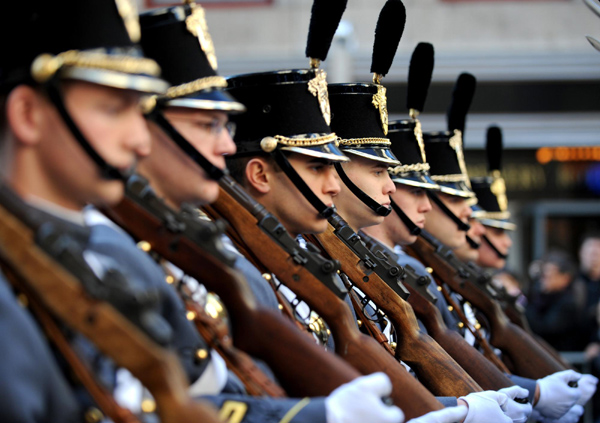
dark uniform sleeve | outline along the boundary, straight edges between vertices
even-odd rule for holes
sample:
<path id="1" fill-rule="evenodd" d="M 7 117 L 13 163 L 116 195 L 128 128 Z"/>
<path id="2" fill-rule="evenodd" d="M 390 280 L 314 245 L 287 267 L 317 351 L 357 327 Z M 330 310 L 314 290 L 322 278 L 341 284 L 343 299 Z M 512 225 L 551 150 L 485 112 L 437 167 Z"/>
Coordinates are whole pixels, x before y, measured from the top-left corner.
<path id="1" fill-rule="evenodd" d="M 230 394 L 222 394 L 215 396 L 206 396 L 201 398 L 212 403 L 218 408 L 221 419 L 227 421 L 245 423 L 278 423 L 284 420 L 291 423 L 326 423 L 326 417 L 325 398 L 320 397 L 299 399 L 283 398 L 261 398 Z"/>
<path id="2" fill-rule="evenodd" d="M 93 225 L 88 250 L 95 253 L 107 256 L 116 262 L 120 271 L 131 281 L 144 287 L 158 289 L 161 295 L 161 314 L 173 329 L 172 346 L 177 353 L 191 383 L 198 379 L 208 364 L 210 358 L 198 360 L 195 353 L 200 349 L 208 349 L 207 345 L 190 321 L 186 317 L 184 305 L 173 288 L 165 282 L 166 275 L 157 263 L 145 253 L 138 249 L 131 238 L 113 228 L 106 225 Z"/>
<path id="3" fill-rule="evenodd" d="M 514 375 L 507 375 L 511 380 L 514 383 L 519 386 L 528 390 L 529 394 L 528 398 L 530 403 L 533 404 L 535 393 L 537 381 L 532 379 L 522 377 Z"/>
<path id="4" fill-rule="evenodd" d="M 12 291 L 0 273 L 0 333 L 2 337 L 0 344 L 0 421 L 14 423 L 31 423 L 78 422 L 82 421 L 82 413 L 74 394 L 59 368 L 41 330 L 30 314 L 18 304 Z"/>

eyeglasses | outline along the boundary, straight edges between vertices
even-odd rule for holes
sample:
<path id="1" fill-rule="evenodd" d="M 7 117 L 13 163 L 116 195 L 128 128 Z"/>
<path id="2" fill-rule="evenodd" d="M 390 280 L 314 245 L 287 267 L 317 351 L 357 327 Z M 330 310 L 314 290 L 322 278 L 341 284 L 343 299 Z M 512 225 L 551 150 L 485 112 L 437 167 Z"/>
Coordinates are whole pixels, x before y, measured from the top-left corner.
<path id="1" fill-rule="evenodd" d="M 211 135 L 219 136 L 225 128 L 232 138 L 234 137 L 236 128 L 236 123 L 228 121 L 224 121 L 220 119 L 215 118 L 208 122 L 197 122 L 197 125 L 202 127 L 209 131 Z"/>

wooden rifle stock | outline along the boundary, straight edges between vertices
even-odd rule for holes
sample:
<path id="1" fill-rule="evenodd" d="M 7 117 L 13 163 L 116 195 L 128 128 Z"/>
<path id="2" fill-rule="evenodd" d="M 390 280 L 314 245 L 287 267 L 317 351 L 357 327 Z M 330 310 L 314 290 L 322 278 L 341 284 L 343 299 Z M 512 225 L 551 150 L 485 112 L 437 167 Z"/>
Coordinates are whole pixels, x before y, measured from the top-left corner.
<path id="1" fill-rule="evenodd" d="M 385 312 L 398 333 L 397 357 L 408 364 L 415 372 L 421 382 L 435 395 L 448 396 L 462 396 L 475 391 L 480 391 L 481 387 L 429 336 L 420 331 L 414 312 L 409 304 L 376 273 L 375 266 L 382 266 L 381 261 L 371 255 L 357 255 L 352 247 L 338 237 L 341 228 L 347 233 L 352 230 L 338 215 L 329 219 L 331 224 L 325 233 L 307 238 L 320 246 L 329 257 L 334 257 L 341 262 L 341 269 L 366 296 Z M 361 244 L 365 250 L 365 254 L 371 253 L 353 231 L 347 238 L 349 244 Z"/>
<path id="2" fill-rule="evenodd" d="M 276 219 L 231 179 L 226 179 L 222 182 L 218 200 L 205 209 L 214 218 L 221 217 L 229 222 L 228 235 L 243 246 L 242 251 L 250 255 L 249 259 L 259 267 L 275 274 L 277 278 L 320 315 L 327 323 L 334 337 L 336 353 L 363 374 L 368 374 L 379 371 L 385 372 L 391 379 L 393 386 L 391 397 L 396 405 L 400 406 L 409 419 L 441 408 L 441 404 L 411 375 L 373 339 L 361 333 L 358 328 L 348 305 L 319 279 L 335 276 L 335 267 L 330 269 L 331 262 L 323 261 L 324 270 L 306 265 L 308 260 L 314 259 L 315 252 L 302 250 L 281 225 L 274 225 L 274 231 L 266 230 L 263 218 Z M 291 251 L 283 246 L 282 242 L 294 249 Z M 262 216 L 262 221 L 256 216 Z"/>
<path id="3" fill-rule="evenodd" d="M 23 282 L 44 306 L 57 318 L 92 341 L 100 351 L 113 359 L 118 366 L 126 368 L 150 390 L 157 404 L 160 418 L 162 423 L 195 423 L 200 422 L 215 423 L 219 421 L 216 413 L 212 408 L 191 400 L 187 390 L 188 384 L 182 368 L 176 356 L 162 348 L 108 303 L 90 297 L 78 280 L 79 275 L 73 275 L 37 245 L 35 238 L 39 233 L 37 225 L 33 229 L 22 222 L 23 216 L 15 217 L 13 203 L 11 213 L 5 207 L 6 198 L 3 192 L 0 210 L 0 255 L 5 263 Z M 59 243 L 64 240 L 65 234 L 49 234 L 61 237 Z"/>
<path id="4" fill-rule="evenodd" d="M 454 291 L 458 293 L 486 316 L 490 324 L 491 344 L 500 349 L 507 357 L 513 365 L 515 373 L 520 376 L 537 379 L 558 371 L 565 370 L 564 366 L 549 354 L 532 337 L 519 327 L 511 323 L 502 311 L 498 302 L 494 300 L 479 287 L 474 275 L 470 272 L 470 268 L 460 262 L 450 250 L 440 244 L 428 234 L 422 233 L 409 250 L 422 262 L 433 269 L 432 275 L 438 284 L 445 283 Z"/>
<path id="5" fill-rule="evenodd" d="M 404 267 L 407 276 L 403 281 L 410 293 L 408 301 L 417 316 L 424 325 L 428 333 L 453 359 L 485 390 L 496 390 L 515 385 L 510 379 L 484 357 L 454 330 L 449 329 L 443 319 L 440 311 L 434 304 L 436 297 L 428 291 L 429 279 L 424 277 L 419 277 L 409 265 Z M 363 236 L 368 247 L 374 252 L 379 251 L 386 254 L 376 241 L 367 236 Z"/>
<path id="6" fill-rule="evenodd" d="M 241 274 L 224 263 L 226 253 L 220 245 L 221 228 L 214 223 L 200 220 L 195 209 L 177 213 L 165 205 L 151 190 L 146 182 L 137 177 L 127 183 L 127 198 L 118 205 L 110 209 L 109 214 L 135 238 L 149 242 L 153 250 L 187 274 L 205 285 L 208 290 L 216 293 L 226 306 L 229 314 L 234 345 L 243 351 L 266 362 L 275 374 L 284 390 L 291 396 L 325 396 L 341 385 L 358 377 L 359 373 L 342 361 L 320 348 L 278 312 L 259 307 L 249 286 Z"/>

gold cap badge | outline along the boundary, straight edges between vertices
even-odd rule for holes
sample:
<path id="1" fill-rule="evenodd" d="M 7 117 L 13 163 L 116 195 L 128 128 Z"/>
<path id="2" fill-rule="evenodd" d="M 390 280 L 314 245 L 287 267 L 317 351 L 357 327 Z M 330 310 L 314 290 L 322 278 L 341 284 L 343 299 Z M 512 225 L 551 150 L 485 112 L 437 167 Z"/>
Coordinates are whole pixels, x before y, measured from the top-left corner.
<path id="1" fill-rule="evenodd" d="M 309 92 L 313 94 L 313 96 L 317 97 L 322 114 L 327 124 L 330 125 L 331 121 L 331 114 L 330 105 L 328 97 L 328 91 L 326 77 L 326 72 L 321 69 L 315 69 L 315 77 L 309 81 L 308 86 Z"/>
<path id="2" fill-rule="evenodd" d="M 138 16 L 137 6 L 134 0 L 115 0 L 119 15 L 120 15 L 124 22 L 125 27 L 132 42 L 137 43 L 141 40 L 141 31 Z"/>
<path id="3" fill-rule="evenodd" d="M 387 105 L 386 88 L 381 85 L 377 85 L 377 93 L 373 96 L 372 103 L 375 107 L 379 109 L 380 117 L 384 135 L 387 135 L 388 131 L 388 116 Z"/>
<path id="4" fill-rule="evenodd" d="M 198 38 L 201 49 L 203 50 L 212 68 L 216 71 L 217 69 L 217 61 L 213 42 L 209 32 L 205 17 L 205 12 L 202 7 L 190 1 L 191 15 L 186 18 L 186 27 L 188 31 Z"/>

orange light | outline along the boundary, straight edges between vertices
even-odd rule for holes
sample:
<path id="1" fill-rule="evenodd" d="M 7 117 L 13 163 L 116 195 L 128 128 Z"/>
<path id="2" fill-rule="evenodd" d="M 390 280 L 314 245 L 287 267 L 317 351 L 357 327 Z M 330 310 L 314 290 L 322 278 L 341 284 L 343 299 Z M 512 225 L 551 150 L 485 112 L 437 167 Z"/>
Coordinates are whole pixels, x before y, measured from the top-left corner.
<path id="1" fill-rule="evenodd" d="M 562 146 L 560 147 L 541 147 L 536 152 L 536 160 L 543 165 L 552 161 L 565 162 L 592 161 L 600 161 L 600 147 L 593 146 L 585 147 L 568 147 Z"/>

